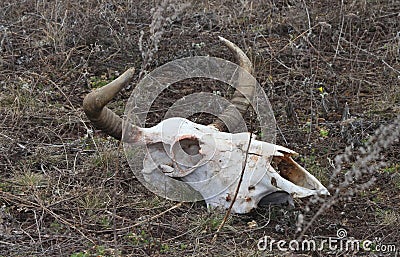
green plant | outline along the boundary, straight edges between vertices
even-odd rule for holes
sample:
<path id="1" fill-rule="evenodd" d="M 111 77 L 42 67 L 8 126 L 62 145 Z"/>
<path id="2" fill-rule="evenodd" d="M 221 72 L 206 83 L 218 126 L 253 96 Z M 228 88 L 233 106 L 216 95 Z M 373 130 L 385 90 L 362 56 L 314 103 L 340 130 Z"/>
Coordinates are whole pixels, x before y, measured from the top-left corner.
<path id="1" fill-rule="evenodd" d="M 383 168 L 383 171 L 389 173 L 393 174 L 394 173 L 398 173 L 400 169 L 400 163 L 396 163 L 392 165 L 387 167 Z"/>
<path id="2" fill-rule="evenodd" d="M 0 182 L 0 191 L 2 191 L 6 192 L 10 190 L 11 188 L 11 184 L 10 186 L 8 182 Z"/>
<path id="3" fill-rule="evenodd" d="M 216 230 L 219 226 L 222 221 L 223 220 L 217 217 L 215 218 L 210 219 L 209 223 L 212 230 Z"/>
<path id="4" fill-rule="evenodd" d="M 50 224 L 50 228 L 51 230 L 56 232 L 60 232 L 63 227 L 63 225 L 57 222 L 53 222 Z"/>
<path id="5" fill-rule="evenodd" d="M 116 151 L 104 150 L 103 152 L 103 150 L 101 151 L 91 159 L 91 163 L 94 167 L 99 168 L 107 168 L 107 164 L 108 165 L 111 163 L 115 163 L 116 159 L 118 158 L 118 154 Z"/>
<path id="6" fill-rule="evenodd" d="M 154 240 L 143 230 L 141 230 L 138 234 L 134 233 L 129 233 L 124 237 L 129 240 L 132 245 L 141 245 L 145 244 L 147 245 L 149 244 L 154 245 Z"/>
<path id="7" fill-rule="evenodd" d="M 71 256 L 69 257 L 89 257 L 90 255 L 90 253 L 80 252 L 76 253 L 71 254 Z"/>
<path id="8" fill-rule="evenodd" d="M 329 133 L 329 130 L 325 128 L 321 127 L 323 128 L 320 128 L 319 132 L 321 137 L 325 138 L 328 137 Z"/>
<path id="9" fill-rule="evenodd" d="M 89 83 L 92 88 L 100 88 L 106 85 L 115 79 L 115 76 L 112 76 L 108 78 L 107 75 L 104 74 L 99 77 L 97 76 L 93 76 L 89 78 Z"/>
<path id="10" fill-rule="evenodd" d="M 74 253 L 69 256 L 72 257 L 91 257 L 93 256 L 100 257 L 113 256 L 109 254 L 106 253 L 108 252 L 105 246 L 101 245 L 97 245 L 92 247 L 92 249 L 95 251 L 86 250 L 88 251 Z"/>
<path id="11" fill-rule="evenodd" d="M 17 174 L 14 179 L 16 183 L 23 187 L 37 187 L 43 184 L 45 181 L 44 175 L 40 173 L 35 173 L 30 171 L 19 174 Z"/>
<path id="12" fill-rule="evenodd" d="M 378 220 L 378 222 L 382 225 L 392 225 L 396 224 L 399 220 L 399 215 L 396 211 L 392 210 L 388 210 L 378 209 L 376 211 L 376 216 Z"/>
<path id="13" fill-rule="evenodd" d="M 398 173 L 394 173 L 396 174 L 393 174 L 392 178 L 392 182 L 397 189 L 400 189 L 400 174 Z"/>
<path id="14" fill-rule="evenodd" d="M 308 156 L 301 157 L 300 160 L 304 165 L 304 168 L 307 170 L 321 182 L 322 184 L 327 185 L 329 182 L 329 178 L 326 170 L 322 167 L 318 160 L 317 156 L 313 154 L 312 154 Z"/>
<path id="15" fill-rule="evenodd" d="M 170 246 L 167 244 L 163 243 L 162 245 L 161 243 L 160 252 L 161 253 L 166 253 L 170 251 Z"/>
<path id="16" fill-rule="evenodd" d="M 198 224 L 199 228 L 201 228 L 201 233 L 205 233 L 209 231 L 216 231 L 224 218 L 224 213 L 220 213 L 216 212 L 214 213 L 212 213 L 203 217 L 201 217 L 194 223 Z M 228 219 L 223 229 L 230 228 L 229 223 L 231 222 L 231 218 L 228 218 Z"/>
<path id="17" fill-rule="evenodd" d="M 106 254 L 106 250 L 105 246 L 99 245 L 95 247 L 96 251 L 96 256 L 98 257 L 107 255 Z"/>
<path id="18" fill-rule="evenodd" d="M 100 223 L 102 227 L 106 228 L 110 228 L 111 226 L 111 220 L 107 217 L 103 217 L 100 219 Z"/>

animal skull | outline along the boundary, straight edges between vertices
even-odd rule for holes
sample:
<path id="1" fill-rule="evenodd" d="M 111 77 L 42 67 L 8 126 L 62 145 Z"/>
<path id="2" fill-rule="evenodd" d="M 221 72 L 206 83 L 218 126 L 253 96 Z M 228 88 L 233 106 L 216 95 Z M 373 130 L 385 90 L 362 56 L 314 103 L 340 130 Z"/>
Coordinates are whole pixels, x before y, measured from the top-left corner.
<path id="1" fill-rule="evenodd" d="M 197 124 L 183 118 L 170 118 L 151 128 L 140 128 L 129 124 L 123 136 L 123 144 L 146 145 L 147 151 L 143 163 L 143 168 L 142 172 L 145 183 L 151 184 L 156 192 L 163 193 L 167 198 L 186 184 L 199 193 L 209 206 L 228 208 L 233 200 L 239 181 L 250 138 L 250 133 L 239 133 L 233 134 L 219 131 L 214 127 Z M 295 152 L 284 147 L 252 139 L 248 152 L 248 157 L 237 197 L 232 208 L 233 213 L 246 213 L 257 206 L 263 197 L 279 191 L 284 191 L 295 197 L 304 197 L 316 194 L 327 194 L 328 192 L 318 180 L 290 158 Z M 270 164 L 273 157 L 285 162 L 285 170 L 277 171 Z M 171 184 L 172 178 L 179 178 L 183 183 L 175 183 L 173 187 L 166 189 L 164 184 Z M 185 195 L 192 197 L 196 193 L 192 192 Z"/>
<path id="2" fill-rule="evenodd" d="M 109 84 L 88 94 L 83 105 L 85 113 L 95 126 L 123 142 L 128 160 L 132 160 L 138 156 L 138 150 L 141 145 L 144 153 L 142 171 L 136 174 L 138 179 L 152 191 L 172 200 L 183 201 L 194 201 L 205 200 L 209 206 L 227 208 L 232 204 L 232 213 L 246 213 L 260 204 L 265 204 L 271 201 L 270 196 L 277 192 L 278 198 L 292 197 L 304 197 L 312 195 L 329 195 L 327 189 L 312 175 L 298 164 L 291 157 L 297 153 L 284 147 L 250 138 L 252 134 L 245 132 L 233 134 L 221 131 L 226 127 L 234 127 L 238 120 L 238 116 L 242 115 L 247 111 L 249 104 L 248 100 L 254 95 L 254 89 L 247 85 L 245 75 L 239 75 L 239 84 L 231 101 L 233 108 L 227 108 L 212 124 L 207 126 L 194 123 L 184 118 L 169 118 L 150 128 L 142 128 L 120 118 L 105 106 L 133 77 L 134 69 L 129 69 L 118 78 Z M 253 70 L 251 63 L 242 50 L 228 40 L 220 38 L 235 55 L 241 67 L 250 74 Z M 276 167 L 271 165 L 272 160 Z"/>

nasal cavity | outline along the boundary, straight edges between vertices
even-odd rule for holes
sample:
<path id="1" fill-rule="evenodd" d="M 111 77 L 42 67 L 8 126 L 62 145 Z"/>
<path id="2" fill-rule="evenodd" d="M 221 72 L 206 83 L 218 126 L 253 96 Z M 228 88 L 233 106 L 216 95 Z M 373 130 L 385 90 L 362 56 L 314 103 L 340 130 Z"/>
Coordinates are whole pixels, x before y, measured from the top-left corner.
<path id="1" fill-rule="evenodd" d="M 311 189 L 313 189 L 312 186 L 308 185 L 307 182 L 307 174 L 297 166 L 289 154 L 284 154 L 284 156 L 278 157 L 274 157 L 272 161 L 272 165 L 279 171 L 280 176 L 289 181 L 299 186 Z"/>

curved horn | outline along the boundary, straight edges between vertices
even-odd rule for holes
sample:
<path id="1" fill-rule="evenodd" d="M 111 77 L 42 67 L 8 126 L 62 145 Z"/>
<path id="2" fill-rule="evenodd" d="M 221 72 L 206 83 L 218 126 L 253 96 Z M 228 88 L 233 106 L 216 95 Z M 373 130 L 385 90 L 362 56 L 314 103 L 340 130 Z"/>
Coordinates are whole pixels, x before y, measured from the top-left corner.
<path id="1" fill-rule="evenodd" d="M 120 140 L 122 136 L 122 119 L 117 115 L 109 109 L 105 107 L 107 103 L 111 101 L 114 96 L 126 85 L 131 81 L 134 75 L 134 68 L 131 68 L 126 71 L 120 76 L 105 86 L 97 89 L 88 94 L 84 99 L 83 104 L 83 109 L 86 115 L 96 128 L 101 130 L 108 134 L 116 139 Z"/>
<path id="2" fill-rule="evenodd" d="M 243 116 L 247 111 L 249 107 L 250 103 L 248 99 L 253 99 L 255 90 L 254 84 L 250 83 L 246 83 L 244 76 L 239 74 L 239 84 L 236 89 L 231 100 L 232 105 L 228 106 L 224 111 L 211 125 L 217 128 L 218 130 L 223 131 L 228 127 L 234 128 L 239 123 Z M 236 45 L 223 37 L 218 37 L 230 50 L 234 55 L 237 63 L 250 74 L 253 74 L 254 70 L 251 62 L 245 53 Z M 240 115 L 237 115 L 236 109 L 239 111 Z M 225 122 L 224 124 L 223 119 Z"/>
<path id="3" fill-rule="evenodd" d="M 116 79 L 105 86 L 90 93 L 86 96 L 83 102 L 83 109 L 86 115 L 96 128 L 119 140 L 122 138 L 122 119 L 112 111 L 106 107 L 106 104 L 111 101 L 114 96 L 126 85 L 131 81 L 134 75 L 134 68 L 130 68 Z M 231 100 L 232 105 L 225 110 L 220 116 L 223 120 L 216 119 L 211 125 L 222 131 L 226 129 L 226 127 L 235 127 L 239 122 L 247 111 L 250 103 L 247 99 L 252 99 L 254 92 L 254 85 L 245 81 L 243 77 L 239 73 L 239 84 L 235 91 Z M 222 37 L 218 37 L 231 51 L 234 55 L 237 62 L 241 67 L 251 74 L 253 73 L 252 63 L 243 51 L 236 45 L 223 37 Z M 239 110 L 240 115 L 238 115 L 235 109 Z"/>

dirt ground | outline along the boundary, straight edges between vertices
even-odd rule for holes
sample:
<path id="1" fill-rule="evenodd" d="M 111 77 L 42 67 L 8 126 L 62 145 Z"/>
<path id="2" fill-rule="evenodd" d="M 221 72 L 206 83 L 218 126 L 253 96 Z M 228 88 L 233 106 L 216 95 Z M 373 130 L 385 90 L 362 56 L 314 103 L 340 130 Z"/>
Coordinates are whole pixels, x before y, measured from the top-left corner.
<path id="1" fill-rule="evenodd" d="M 80 1 L 38 0 L 2 0 L 0 7 L 0 256 L 367 256 L 398 256 L 400 249 L 400 143 L 400 2 L 393 0 L 331 1 L 289 0 L 247 1 L 181 1 L 91 0 Z M 210 211 L 201 203 L 175 203 L 154 195 L 137 181 L 118 142 L 92 127 L 82 110 L 82 101 L 87 93 L 106 84 L 129 67 L 136 67 L 136 73 L 132 84 L 115 99 L 110 108 L 122 115 L 133 87 L 148 72 L 163 64 L 182 57 L 210 55 L 233 61 L 232 55 L 218 40 L 220 35 L 234 42 L 244 50 L 254 64 L 255 76 L 265 91 L 273 107 L 277 125 L 276 143 L 294 150 L 301 155 L 295 159 L 329 188 L 331 197 L 295 199 L 295 207 L 273 206 L 259 209 L 244 215 L 231 214 L 213 244 L 213 238 L 226 212 L 216 210 Z M 183 96 L 197 92 L 217 92 L 228 98 L 230 93 L 226 86 L 210 81 L 187 81 L 166 90 L 154 104 L 146 122 L 149 127 L 158 123 L 171 105 Z M 345 243 L 349 239 L 371 242 L 369 249 L 335 249 L 323 245 L 314 251 L 303 249 L 280 249 L 276 241 L 313 240 L 320 243 L 329 237 Z M 271 249 L 260 249 L 260 239 L 267 237 L 276 240 Z M 209 118 L 205 114 L 192 117 L 197 122 L 207 124 Z"/>

